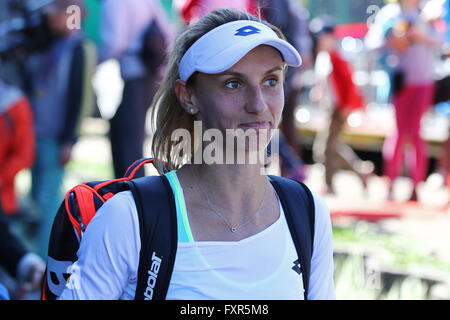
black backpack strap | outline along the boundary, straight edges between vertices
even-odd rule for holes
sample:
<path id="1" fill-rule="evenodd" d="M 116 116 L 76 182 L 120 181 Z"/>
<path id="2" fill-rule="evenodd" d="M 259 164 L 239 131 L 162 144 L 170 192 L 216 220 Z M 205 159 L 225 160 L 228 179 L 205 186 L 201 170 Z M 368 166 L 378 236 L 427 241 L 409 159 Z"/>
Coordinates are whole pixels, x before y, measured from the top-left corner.
<path id="1" fill-rule="evenodd" d="M 177 224 L 175 200 L 169 182 L 165 176 L 149 176 L 131 180 L 129 184 L 135 200 L 139 218 L 141 242 L 141 247 L 135 300 L 164 300 L 166 296 L 173 269 L 178 241 L 177 236 Z"/>
<path id="2" fill-rule="evenodd" d="M 269 179 L 277 193 L 283 208 L 289 228 L 299 259 L 300 268 L 302 273 L 304 286 L 304 295 L 306 301 L 308 296 L 309 280 L 311 265 L 311 261 L 313 249 L 314 235 L 315 211 L 314 200 L 311 192 L 305 184 L 296 180 L 269 175 Z"/>

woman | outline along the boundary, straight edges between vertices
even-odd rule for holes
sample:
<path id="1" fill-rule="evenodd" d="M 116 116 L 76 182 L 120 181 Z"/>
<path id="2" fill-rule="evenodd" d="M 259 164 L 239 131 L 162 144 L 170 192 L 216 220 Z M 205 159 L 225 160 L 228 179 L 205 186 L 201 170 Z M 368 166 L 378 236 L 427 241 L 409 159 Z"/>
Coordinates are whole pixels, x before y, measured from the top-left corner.
<path id="1" fill-rule="evenodd" d="M 403 0 L 398 3 L 387 6 L 385 10 L 391 10 L 393 18 L 389 21 L 390 25 L 385 36 L 385 47 L 393 53 L 397 61 L 393 77 L 393 104 L 395 108 L 395 115 L 396 127 L 393 133 L 386 138 L 383 150 L 383 156 L 385 164 L 385 171 L 390 181 L 388 199 L 393 200 L 393 183 L 400 173 L 403 165 L 403 158 L 405 146 L 409 142 L 412 146 L 413 152 L 407 152 L 407 158 L 408 168 L 413 184 L 410 200 L 417 200 L 417 187 L 426 177 L 428 162 L 427 146 L 420 134 L 422 117 L 432 104 L 434 93 L 434 52 L 442 45 L 442 39 L 433 27 L 425 20 L 420 8 L 420 0 Z"/>
<path id="2" fill-rule="evenodd" d="M 220 9 L 207 15 L 179 36 L 170 60 L 168 73 L 153 101 L 153 122 L 156 126 L 153 142 L 153 154 L 160 162 L 160 173 L 170 170 L 167 175 L 177 197 L 185 207 L 178 222 L 178 245 L 173 272 L 166 299 L 303 299 L 303 282 L 295 267 L 297 257 L 277 195 L 262 171 L 265 163 L 219 164 L 226 156 L 243 154 L 247 161 L 253 153 L 264 150 L 273 129 L 277 128 L 283 108 L 283 84 L 285 64 L 298 66 L 301 61 L 297 51 L 284 40 L 278 29 L 248 14 L 230 9 Z M 78 253 L 79 259 L 76 263 L 81 277 L 78 288 L 65 288 L 60 299 L 132 299 L 136 291 L 136 277 L 140 249 L 139 226 L 135 203 L 130 192 L 123 192 L 108 200 L 97 213 L 86 230 Z M 332 235 L 328 209 L 322 199 L 315 195 L 315 234 L 308 299 L 334 299 Z M 175 130 L 182 128 L 195 135 L 195 120 L 200 121 L 203 130 L 213 130 L 224 135 L 228 131 L 248 132 L 252 129 L 266 129 L 251 135 L 266 144 L 259 147 L 247 140 L 241 145 L 216 143 L 219 161 L 208 164 L 206 158 L 198 164 L 184 164 L 200 153 L 206 154 L 207 145 L 196 140 L 185 144 L 196 146 L 195 150 L 182 153 L 176 152 L 180 142 L 171 138 Z"/>

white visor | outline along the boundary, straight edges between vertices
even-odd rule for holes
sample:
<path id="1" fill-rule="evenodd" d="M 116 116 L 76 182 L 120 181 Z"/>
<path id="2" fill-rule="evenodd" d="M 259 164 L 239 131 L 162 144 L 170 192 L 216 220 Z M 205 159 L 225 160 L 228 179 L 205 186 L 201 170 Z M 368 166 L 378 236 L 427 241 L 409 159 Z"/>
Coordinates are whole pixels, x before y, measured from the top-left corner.
<path id="1" fill-rule="evenodd" d="M 294 47 L 286 41 L 279 38 L 271 28 L 260 22 L 248 20 L 239 20 L 224 24 L 210 31 L 198 39 L 187 51 L 181 60 L 179 66 L 179 75 L 181 80 L 187 81 L 191 75 L 197 71 L 209 74 L 215 74 L 223 72 L 231 67 L 247 54 L 251 50 L 260 45 L 269 45 L 279 50 L 283 58 L 286 65 L 298 67 L 302 62 L 300 55 Z"/>

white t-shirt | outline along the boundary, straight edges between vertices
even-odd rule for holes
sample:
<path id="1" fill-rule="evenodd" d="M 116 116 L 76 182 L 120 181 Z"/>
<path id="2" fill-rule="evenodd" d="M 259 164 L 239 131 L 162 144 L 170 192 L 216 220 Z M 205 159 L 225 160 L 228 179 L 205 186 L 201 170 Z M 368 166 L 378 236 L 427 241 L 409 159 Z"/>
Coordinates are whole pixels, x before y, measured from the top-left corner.
<path id="1" fill-rule="evenodd" d="M 166 298 L 172 300 L 231 299 L 235 300 L 246 299 L 264 300 L 275 299 L 303 299 L 303 283 L 298 264 L 296 251 L 282 209 L 279 218 L 265 230 L 239 241 L 195 241 L 190 233 L 182 190 L 175 172 L 173 171 L 167 175 L 175 196 L 179 239 L 173 271 Z M 65 288 L 59 299 L 134 299 L 136 287 L 140 247 L 139 220 L 133 197 L 129 190 L 118 194 L 106 202 L 91 221 L 82 239 L 78 253 L 79 258 L 72 269 L 76 277 Z M 335 299 L 333 276 L 333 256 L 331 224 L 328 209 L 323 199 L 314 193 L 316 211 L 314 247 L 312 256 L 309 292 L 308 299 Z"/>

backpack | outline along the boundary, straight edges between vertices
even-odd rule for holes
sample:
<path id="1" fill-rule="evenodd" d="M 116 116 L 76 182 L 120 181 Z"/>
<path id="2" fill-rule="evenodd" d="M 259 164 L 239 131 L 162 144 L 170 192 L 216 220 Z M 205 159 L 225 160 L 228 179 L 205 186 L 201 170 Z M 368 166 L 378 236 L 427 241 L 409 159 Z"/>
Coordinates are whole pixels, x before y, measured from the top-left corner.
<path id="1" fill-rule="evenodd" d="M 50 236 L 47 262 L 42 291 L 41 300 L 56 300 L 66 285 L 77 285 L 73 264 L 77 259 L 77 253 L 84 231 L 99 208 L 109 199 L 119 192 L 128 190 L 132 192 L 138 213 L 141 243 L 135 300 L 165 300 L 171 277 L 178 243 L 175 199 L 168 180 L 165 176 L 150 176 L 133 179 L 134 174 L 145 164 L 154 162 L 152 158 L 143 158 L 133 163 L 122 178 L 113 180 L 88 182 L 76 186 L 68 191 L 55 217 Z M 300 271 L 303 277 L 305 300 L 308 296 L 309 278 L 314 236 L 314 222 L 315 212 L 313 196 L 304 184 L 295 180 L 269 175 L 269 179 L 279 196 L 299 259 Z M 292 268 L 298 268 L 297 264 Z"/>
<path id="2" fill-rule="evenodd" d="M 137 171 L 145 164 L 153 162 L 153 159 L 140 159 L 132 164 L 126 172 L 123 178 L 104 181 L 98 181 L 86 182 L 76 186 L 67 192 L 58 210 L 54 219 L 50 235 L 46 270 L 44 276 L 41 300 L 54 300 L 61 294 L 72 272 L 72 265 L 77 259 L 77 253 L 81 239 L 86 228 L 98 210 L 105 202 L 116 194 L 122 191 L 130 190 L 129 182 Z"/>

